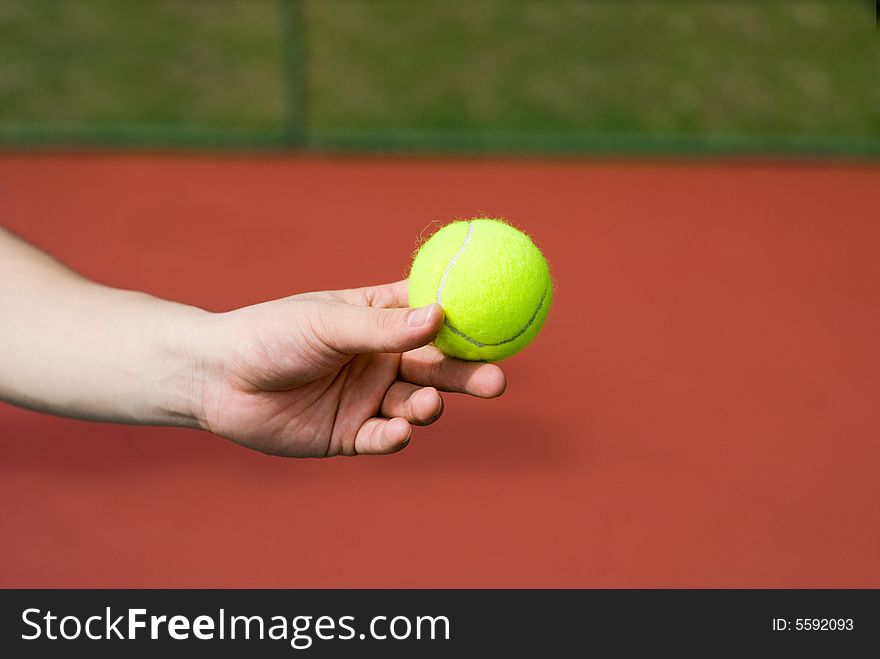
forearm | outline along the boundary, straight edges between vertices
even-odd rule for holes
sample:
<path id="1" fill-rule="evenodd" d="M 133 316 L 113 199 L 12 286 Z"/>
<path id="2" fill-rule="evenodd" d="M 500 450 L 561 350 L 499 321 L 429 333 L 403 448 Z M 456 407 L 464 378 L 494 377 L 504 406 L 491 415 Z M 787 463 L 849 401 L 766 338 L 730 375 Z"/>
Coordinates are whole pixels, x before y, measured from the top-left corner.
<path id="1" fill-rule="evenodd" d="M 77 418 L 130 423 L 197 426 L 199 415 L 198 326 L 206 320 L 207 312 L 140 293 L 109 288 L 84 279 L 45 254 L 0 228 L 0 399 L 24 407 Z"/>

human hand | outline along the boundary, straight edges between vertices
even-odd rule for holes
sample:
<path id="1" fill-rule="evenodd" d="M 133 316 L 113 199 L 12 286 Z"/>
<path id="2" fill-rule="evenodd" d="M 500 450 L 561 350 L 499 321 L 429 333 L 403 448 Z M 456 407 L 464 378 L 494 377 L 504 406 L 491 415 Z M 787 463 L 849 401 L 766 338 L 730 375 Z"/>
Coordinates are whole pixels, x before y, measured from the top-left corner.
<path id="1" fill-rule="evenodd" d="M 201 426 L 219 435 L 262 452 L 289 457 L 324 457 L 337 455 L 386 454 L 401 450 L 409 443 L 413 426 L 435 423 L 444 410 L 440 392 L 458 392 L 482 398 L 500 397 L 506 386 L 505 374 L 497 365 L 456 360 L 429 344 L 444 322 L 439 304 L 414 310 L 407 307 L 407 281 L 392 284 L 356 289 L 302 294 L 212 316 L 199 369 Z"/>

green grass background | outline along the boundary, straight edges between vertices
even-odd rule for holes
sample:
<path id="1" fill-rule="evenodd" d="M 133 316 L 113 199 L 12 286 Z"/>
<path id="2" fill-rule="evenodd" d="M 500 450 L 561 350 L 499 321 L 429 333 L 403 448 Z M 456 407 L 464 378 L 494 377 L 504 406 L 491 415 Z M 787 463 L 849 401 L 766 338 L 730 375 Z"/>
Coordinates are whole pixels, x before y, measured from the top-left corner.
<path id="1" fill-rule="evenodd" d="M 871 1 L 855 0 L 329 0 L 0 0 L 0 142 L 16 145 L 74 143 L 245 145 L 357 148 L 648 151 L 733 150 L 880 153 L 880 44 Z"/>

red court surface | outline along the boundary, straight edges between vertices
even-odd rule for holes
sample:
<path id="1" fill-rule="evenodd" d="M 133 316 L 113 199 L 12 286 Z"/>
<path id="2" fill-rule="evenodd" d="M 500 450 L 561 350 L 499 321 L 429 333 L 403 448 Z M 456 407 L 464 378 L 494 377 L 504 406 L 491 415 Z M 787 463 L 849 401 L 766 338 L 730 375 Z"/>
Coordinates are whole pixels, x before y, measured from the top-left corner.
<path id="1" fill-rule="evenodd" d="M 95 279 L 219 310 L 298 292 L 389 281 L 404 275 L 418 235 L 430 220 L 485 214 L 503 216 L 530 232 L 548 256 L 557 286 L 549 321 L 534 346 L 505 364 L 511 385 L 503 399 L 486 402 L 447 396 L 446 415 L 435 427 L 417 430 L 410 448 L 392 457 L 296 461 L 267 457 L 198 431 L 103 425 L 53 418 L 0 405 L 0 587 L 880 587 L 880 167 L 812 164 L 712 164 L 346 159 L 312 157 L 47 155 L 0 155 L 0 221 Z"/>

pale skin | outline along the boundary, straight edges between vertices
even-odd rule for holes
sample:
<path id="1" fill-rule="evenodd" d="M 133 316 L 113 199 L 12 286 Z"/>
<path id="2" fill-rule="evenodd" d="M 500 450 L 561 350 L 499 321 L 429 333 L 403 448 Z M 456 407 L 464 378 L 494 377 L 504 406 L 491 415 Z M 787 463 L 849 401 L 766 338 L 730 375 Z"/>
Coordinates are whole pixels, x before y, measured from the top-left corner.
<path id="1" fill-rule="evenodd" d="M 406 281 L 355 289 L 306 293 L 218 314 L 137 292 L 110 288 L 83 278 L 48 255 L 0 227 L 0 400 L 42 412 L 96 421 L 201 428 L 258 451 L 287 457 L 319 457 L 395 453 L 409 444 L 414 426 L 433 424 L 444 411 L 442 392 L 457 392 L 481 398 L 499 397 L 507 387 L 504 373 L 497 365 L 465 362 L 446 356 L 429 344 L 444 322 L 440 305 L 412 309 L 407 306 Z"/>

